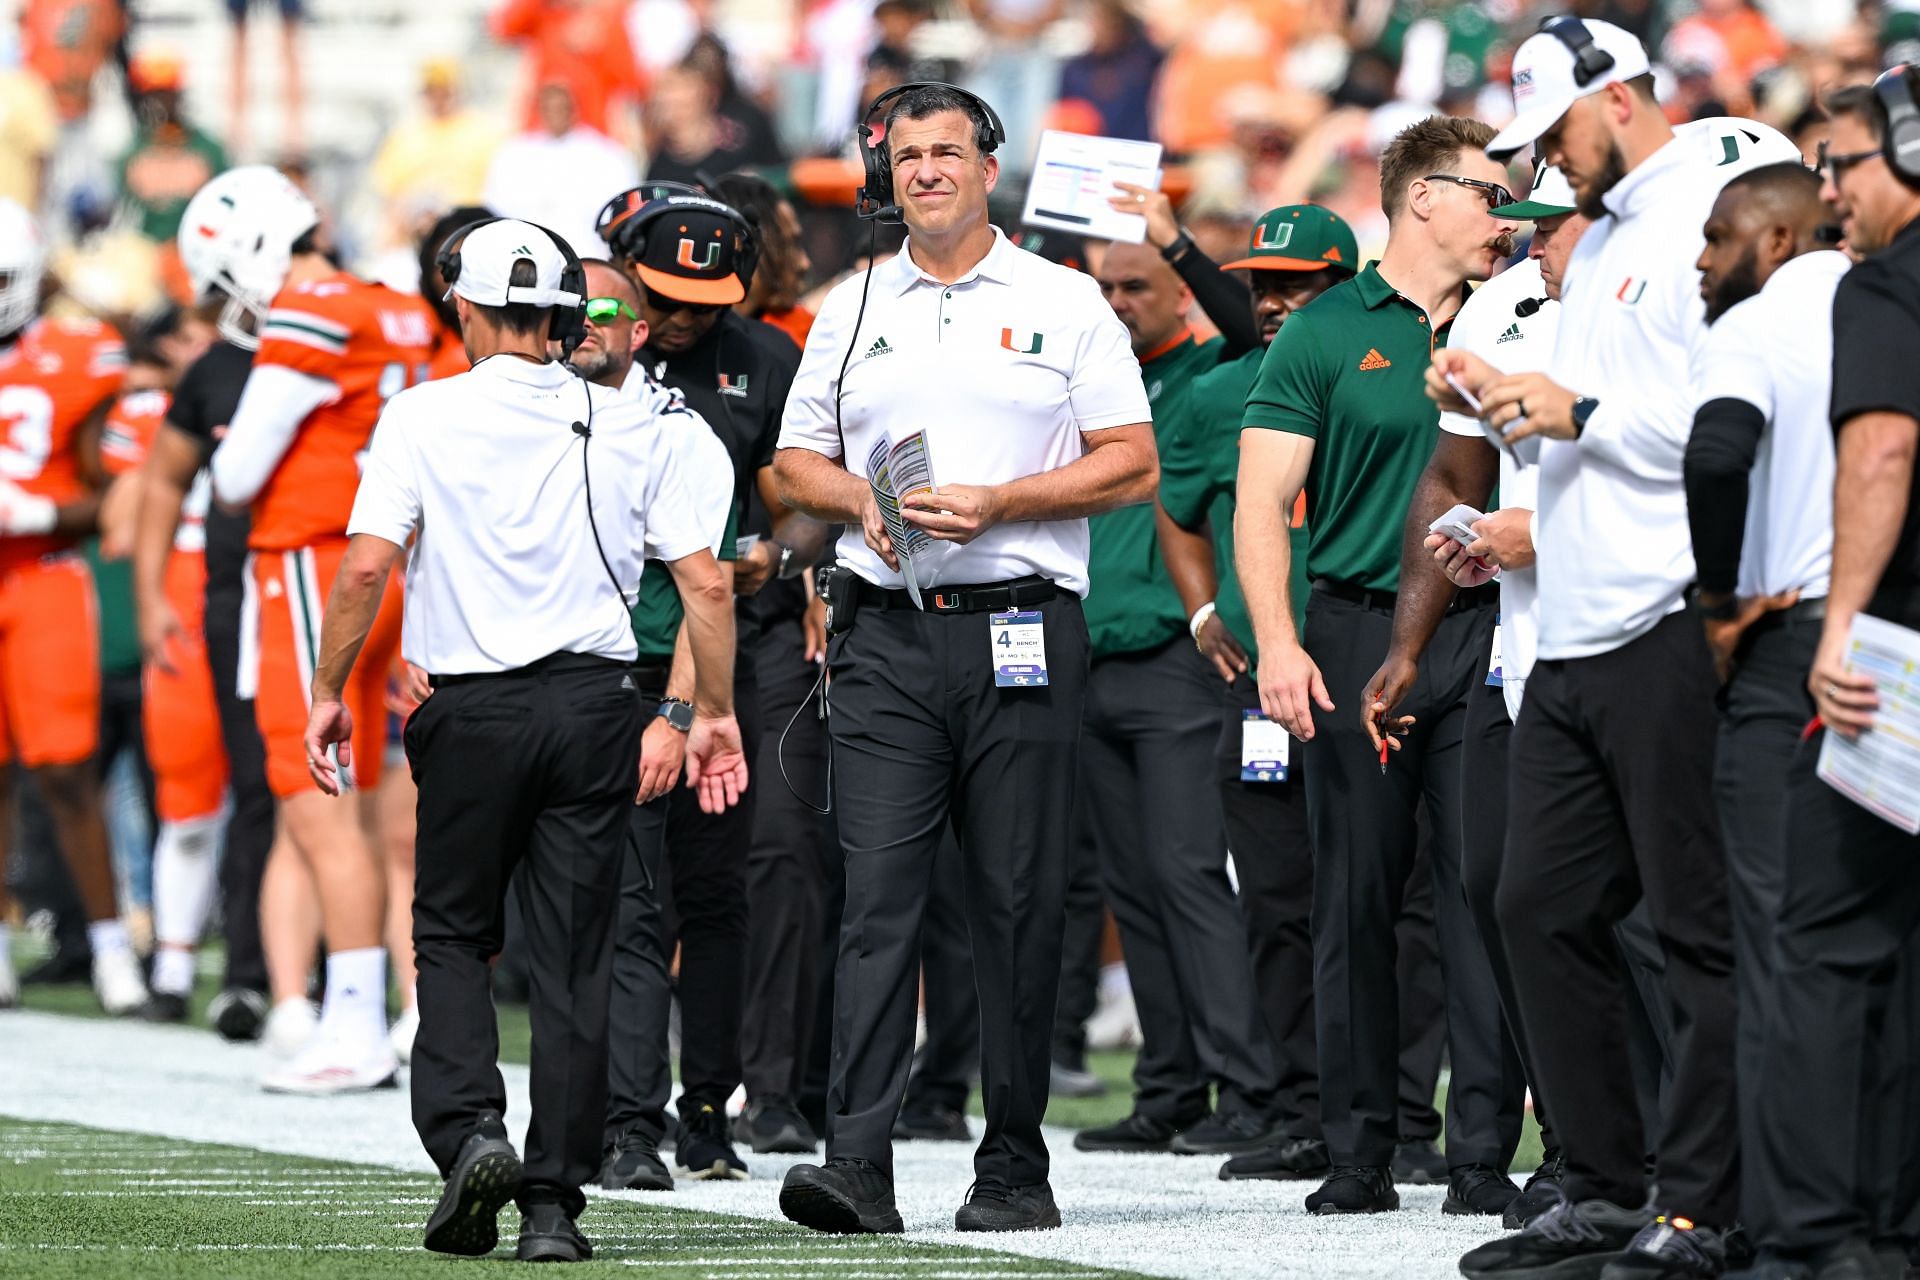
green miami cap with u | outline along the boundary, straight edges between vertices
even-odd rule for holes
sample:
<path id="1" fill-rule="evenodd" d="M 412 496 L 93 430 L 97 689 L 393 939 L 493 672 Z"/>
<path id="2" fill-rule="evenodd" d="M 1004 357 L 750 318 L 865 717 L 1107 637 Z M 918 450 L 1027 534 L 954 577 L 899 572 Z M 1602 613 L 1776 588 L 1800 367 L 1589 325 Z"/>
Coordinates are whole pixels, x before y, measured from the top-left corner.
<path id="1" fill-rule="evenodd" d="M 1278 207 L 1261 216 L 1253 229 L 1247 258 L 1223 264 L 1225 269 L 1312 271 L 1332 267 L 1350 274 L 1357 270 L 1359 256 L 1355 236 L 1344 220 L 1326 208 L 1311 203 Z"/>
<path id="2" fill-rule="evenodd" d="M 1526 220 L 1546 219 L 1574 212 L 1577 205 L 1577 199 L 1568 181 L 1557 167 L 1536 161 L 1532 185 L 1525 199 L 1495 207 L 1491 211 L 1494 216 Z"/>

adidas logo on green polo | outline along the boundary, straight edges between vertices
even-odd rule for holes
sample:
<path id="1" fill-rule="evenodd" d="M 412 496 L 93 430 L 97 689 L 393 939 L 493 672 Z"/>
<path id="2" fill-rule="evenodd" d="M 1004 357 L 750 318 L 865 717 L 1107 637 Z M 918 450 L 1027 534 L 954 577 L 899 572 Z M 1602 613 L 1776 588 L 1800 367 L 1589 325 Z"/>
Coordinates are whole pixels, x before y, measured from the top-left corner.
<path id="1" fill-rule="evenodd" d="M 892 353 L 894 349 L 889 346 L 885 339 L 882 335 L 869 347 L 865 354 L 865 359 Z"/>
<path id="2" fill-rule="evenodd" d="M 1507 327 L 1496 340 L 1496 345 L 1510 341 L 1522 339 L 1523 335 L 1521 330 L 1516 322 Z"/>

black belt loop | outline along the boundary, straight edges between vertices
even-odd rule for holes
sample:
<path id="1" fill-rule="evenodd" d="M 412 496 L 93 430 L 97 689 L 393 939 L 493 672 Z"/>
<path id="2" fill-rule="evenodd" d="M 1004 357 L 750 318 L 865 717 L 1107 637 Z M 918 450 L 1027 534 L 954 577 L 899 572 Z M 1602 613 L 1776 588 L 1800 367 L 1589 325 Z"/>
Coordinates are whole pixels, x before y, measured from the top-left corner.
<path id="1" fill-rule="evenodd" d="M 1047 602 L 1058 597 L 1063 589 L 1050 579 L 1035 574 L 1001 583 L 945 585 L 921 590 L 924 612 L 932 614 L 974 614 L 984 612 L 999 612 Z M 884 610 L 915 609 L 911 597 L 906 590 L 883 588 L 862 580 L 856 585 L 860 607 Z"/>
<path id="2" fill-rule="evenodd" d="M 434 689 L 476 682 L 507 681 L 531 678 L 545 680 L 552 674 L 599 669 L 626 670 L 630 664 L 603 656 L 560 651 L 546 656 L 519 668 L 496 672 L 456 673 L 428 676 L 429 686 Z"/>

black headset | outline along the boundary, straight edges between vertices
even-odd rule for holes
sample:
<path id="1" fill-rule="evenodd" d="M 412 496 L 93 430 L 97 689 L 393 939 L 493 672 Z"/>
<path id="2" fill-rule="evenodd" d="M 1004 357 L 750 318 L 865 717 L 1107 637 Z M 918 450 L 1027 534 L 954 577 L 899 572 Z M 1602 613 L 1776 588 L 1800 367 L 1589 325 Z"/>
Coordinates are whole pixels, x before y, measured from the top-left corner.
<path id="1" fill-rule="evenodd" d="M 711 196 L 706 190 L 685 183 L 658 181 L 633 188 L 616 196 L 603 206 L 596 219 L 596 230 L 614 254 L 633 261 L 644 257 L 650 226 L 675 211 L 697 210 L 726 220 L 735 229 L 735 271 L 744 289 L 750 291 L 761 253 L 758 238 L 752 225 L 741 212 Z"/>
<path id="2" fill-rule="evenodd" d="M 547 236 L 562 256 L 564 263 L 558 286 L 560 292 L 571 294 L 576 300 L 573 304 L 552 304 L 548 333 L 549 340 L 561 343 L 563 363 L 567 362 L 585 337 L 587 289 L 583 263 L 570 245 L 553 231 L 539 224 L 527 223 Z M 458 279 L 462 266 L 459 246 L 467 236 L 480 227 L 507 219 L 492 217 L 474 221 L 456 230 L 444 240 L 435 258 L 435 265 L 450 290 Z"/>
<path id="3" fill-rule="evenodd" d="M 1911 68 L 1903 63 L 1883 71 L 1873 83 L 1873 89 L 1887 116 L 1882 141 L 1882 150 L 1889 167 L 1907 184 L 1920 184 L 1920 102 L 1916 102 Z"/>
<path id="4" fill-rule="evenodd" d="M 1576 16 L 1560 15 L 1543 19 L 1538 31 L 1554 36 L 1569 50 L 1575 59 L 1574 78 L 1576 87 L 1583 89 L 1617 65 L 1613 55 L 1598 47 L 1591 31 L 1583 20 Z"/>
<path id="5" fill-rule="evenodd" d="M 858 218 L 897 226 L 903 222 L 903 210 L 893 202 L 892 166 L 885 137 L 885 106 L 897 99 L 912 92 L 928 89 L 946 90 L 963 98 L 976 124 L 984 124 L 986 129 L 984 152 L 990 153 L 1006 142 L 1007 134 L 999 117 L 985 100 L 966 90 L 945 82 L 923 81 L 902 85 L 881 94 L 868 105 L 856 130 L 856 139 L 864 171 L 864 183 L 856 192 L 855 211 Z"/>

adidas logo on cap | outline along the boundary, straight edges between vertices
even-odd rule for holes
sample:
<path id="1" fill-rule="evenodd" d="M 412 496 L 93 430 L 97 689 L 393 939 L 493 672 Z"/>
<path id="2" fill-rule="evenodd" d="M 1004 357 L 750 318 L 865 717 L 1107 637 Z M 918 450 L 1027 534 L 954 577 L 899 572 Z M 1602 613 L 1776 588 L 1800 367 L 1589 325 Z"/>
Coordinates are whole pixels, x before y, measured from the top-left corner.
<path id="1" fill-rule="evenodd" d="M 1496 340 L 1496 345 L 1514 340 L 1518 340 L 1524 337 L 1517 322 L 1509 325 L 1499 336 Z"/>
<path id="2" fill-rule="evenodd" d="M 890 347 L 882 335 L 868 349 L 865 354 L 865 358 L 870 358 L 881 355 L 892 353 L 894 349 Z"/>

